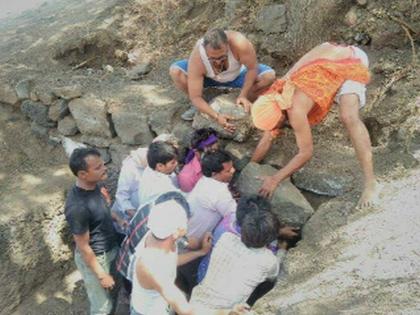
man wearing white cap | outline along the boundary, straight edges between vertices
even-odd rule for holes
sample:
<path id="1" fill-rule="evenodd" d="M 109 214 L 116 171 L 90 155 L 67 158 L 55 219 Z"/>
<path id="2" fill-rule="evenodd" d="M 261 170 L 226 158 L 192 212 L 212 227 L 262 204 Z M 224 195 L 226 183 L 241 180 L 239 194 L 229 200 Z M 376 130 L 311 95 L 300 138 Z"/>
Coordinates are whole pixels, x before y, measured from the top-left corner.
<path id="1" fill-rule="evenodd" d="M 135 259 L 135 267 L 133 279 L 133 289 L 131 297 L 131 315 L 160 315 L 169 314 L 169 307 L 175 310 L 177 314 L 228 314 L 228 311 L 202 311 L 194 310 L 192 306 L 188 303 L 184 295 L 175 285 L 176 270 L 177 266 L 184 264 L 198 257 L 204 256 L 209 251 L 211 244 L 211 238 L 209 234 L 203 241 L 201 249 L 177 256 L 177 242 L 186 234 L 188 217 L 187 212 L 179 203 L 173 200 L 170 200 L 165 202 L 157 204 L 151 209 L 148 221 L 148 226 L 149 230 L 136 248 Z M 240 308 L 238 312 L 243 312 Z"/>

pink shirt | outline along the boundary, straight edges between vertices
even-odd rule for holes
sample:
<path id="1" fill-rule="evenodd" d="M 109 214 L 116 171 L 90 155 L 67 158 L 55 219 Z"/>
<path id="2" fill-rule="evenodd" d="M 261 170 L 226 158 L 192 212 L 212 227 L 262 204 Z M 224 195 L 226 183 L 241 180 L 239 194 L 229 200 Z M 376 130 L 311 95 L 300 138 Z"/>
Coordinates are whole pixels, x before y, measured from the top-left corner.
<path id="1" fill-rule="evenodd" d="M 195 155 L 193 159 L 187 164 L 184 166 L 178 175 L 178 181 L 180 188 L 183 192 L 188 192 L 192 191 L 192 190 L 198 181 L 202 176 L 201 165 L 200 161 L 197 155 Z"/>

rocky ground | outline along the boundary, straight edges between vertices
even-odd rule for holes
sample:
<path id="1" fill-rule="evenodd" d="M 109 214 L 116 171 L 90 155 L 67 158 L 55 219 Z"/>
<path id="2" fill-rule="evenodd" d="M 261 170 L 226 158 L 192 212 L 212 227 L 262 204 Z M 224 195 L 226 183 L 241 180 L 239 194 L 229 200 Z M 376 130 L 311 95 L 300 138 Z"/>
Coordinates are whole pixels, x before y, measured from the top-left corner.
<path id="1" fill-rule="evenodd" d="M 98 147 L 107 159 L 110 172 L 109 187 L 114 190 L 121 158 L 131 149 L 146 144 L 157 134 L 172 131 L 185 143 L 192 125 L 179 119 L 180 113 L 189 107 L 189 101 L 171 85 L 168 68 L 172 60 L 186 57 L 197 39 L 211 26 L 225 26 L 245 33 L 254 43 L 262 61 L 274 66 L 279 75 L 310 47 L 328 40 L 360 45 L 368 53 L 373 77 L 368 90 L 368 104 L 361 113 L 372 138 L 376 172 L 386 187 L 380 207 L 362 212 L 354 212 L 354 207 L 361 190 L 361 178 L 351 145 L 334 109 L 325 122 L 314 129 L 315 154 L 312 160 L 277 191 L 274 200 L 279 209 L 291 209 L 278 214 L 291 224 L 302 225 L 309 219 L 304 229 L 304 239 L 289 255 L 289 281 L 281 285 L 257 307 L 261 314 L 361 314 L 415 313 L 416 303 L 411 293 L 384 305 L 384 299 L 408 287 L 418 292 L 418 273 L 412 236 L 418 233 L 414 194 L 418 184 L 418 168 L 420 144 L 419 97 L 420 83 L 417 60 L 420 11 L 416 1 L 332 0 L 236 1 L 130 0 L 69 1 L 55 0 L 18 16 L 0 20 L 0 103 L 1 201 L 0 223 L 1 281 L 10 285 L 0 290 L 0 314 L 85 314 L 86 301 L 79 277 L 71 260 L 71 242 L 63 220 L 64 191 L 74 181 L 68 171 L 62 145 L 74 141 Z M 235 140 L 225 139 L 226 147 L 240 159 L 239 168 L 244 167 L 259 135 L 244 124 Z M 293 133 L 286 131 L 264 162 L 263 171 L 271 172 L 283 165 L 295 152 Z M 258 166 L 248 164 L 239 178 L 239 186 L 248 191 L 256 190 L 251 180 Z M 198 115 L 193 126 L 207 123 Z M 386 266 L 376 264 L 377 257 L 382 257 Z M 359 261 L 368 253 L 372 260 Z M 407 208 L 404 218 L 396 215 Z M 401 259 L 401 269 L 393 263 Z M 390 275 L 385 280 L 378 273 Z M 319 291 L 307 289 L 320 286 Z"/>

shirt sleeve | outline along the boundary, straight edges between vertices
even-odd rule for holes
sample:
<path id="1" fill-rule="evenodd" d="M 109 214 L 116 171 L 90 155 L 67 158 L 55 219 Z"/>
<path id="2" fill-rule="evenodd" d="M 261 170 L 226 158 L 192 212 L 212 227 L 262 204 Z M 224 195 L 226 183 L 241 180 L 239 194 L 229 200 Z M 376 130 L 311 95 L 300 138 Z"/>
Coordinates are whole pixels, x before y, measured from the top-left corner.
<path id="1" fill-rule="evenodd" d="M 282 249 L 279 249 L 276 255 L 273 257 L 272 264 L 267 274 L 267 279 L 276 279 L 280 271 L 280 269 L 284 261 L 286 253 L 286 251 Z"/>
<path id="2" fill-rule="evenodd" d="M 115 196 L 118 207 L 122 212 L 128 209 L 137 209 L 132 203 L 130 199 L 131 197 L 130 191 L 131 193 L 132 186 L 136 180 L 135 170 L 131 169 L 128 164 L 124 164 L 122 168 L 121 168 L 116 196 Z"/>
<path id="3" fill-rule="evenodd" d="M 66 218 L 69 224 L 71 233 L 75 235 L 78 235 L 86 233 L 89 229 L 89 216 L 88 209 L 87 209 L 83 206 L 79 204 L 75 204 L 68 206 L 68 209 L 66 209 Z"/>
<path id="4" fill-rule="evenodd" d="M 237 202 L 233 199 L 232 195 L 228 189 L 226 188 L 218 194 L 216 194 L 217 196 L 217 200 L 215 206 L 217 212 L 223 217 L 224 217 L 230 213 L 235 212 L 237 207 Z"/>

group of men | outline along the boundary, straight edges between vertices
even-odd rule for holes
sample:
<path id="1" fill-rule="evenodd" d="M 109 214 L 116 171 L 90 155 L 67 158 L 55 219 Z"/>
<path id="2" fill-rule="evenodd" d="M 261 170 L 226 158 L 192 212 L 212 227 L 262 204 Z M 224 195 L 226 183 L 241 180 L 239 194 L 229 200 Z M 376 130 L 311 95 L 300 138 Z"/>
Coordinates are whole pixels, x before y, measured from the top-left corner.
<path id="1" fill-rule="evenodd" d="M 114 204 L 101 182 L 106 178 L 106 167 L 96 149 L 75 149 L 70 158 L 70 167 L 77 180 L 68 195 L 65 213 L 76 244 L 75 257 L 76 264 L 82 275 L 90 303 L 91 314 L 113 314 L 118 284 L 115 263 L 121 241 L 130 230 L 134 215 L 147 208 L 147 232 L 138 243 L 130 260 L 132 290 L 130 306 L 132 315 L 170 314 L 171 310 L 179 314 L 245 314 L 255 301 L 274 286 L 284 252 L 278 245 L 278 237 L 293 237 L 296 231 L 288 227 L 281 227 L 277 218 L 272 212 L 268 199 L 281 182 L 303 166 L 312 156 L 313 149 L 311 127 L 323 120 L 335 100 L 339 105 L 340 117 L 348 131 L 364 175 L 364 188 L 358 205 L 362 207 L 370 205 L 377 191 L 377 183 L 373 172 L 372 153 L 369 135 L 359 116 L 359 108 L 365 104 L 365 86 L 369 79 L 367 55 L 355 46 L 340 46 L 328 43 L 321 44 L 303 56 L 283 78 L 276 80 L 274 70 L 257 62 L 255 50 L 249 40 L 238 32 L 213 29 L 197 42 L 188 60 L 177 61 L 170 66 L 170 74 L 176 86 L 189 95 L 194 108 L 183 114 L 184 119 L 191 119 L 197 110 L 207 115 L 231 133 L 236 129 L 233 118 L 213 110 L 202 96 L 203 88 L 211 86 L 242 89 L 236 102 L 251 114 L 254 125 L 264 133 L 252 156 L 252 161 L 259 162 L 263 160 L 279 131 L 287 121 L 294 131 L 299 152 L 273 176 L 264 177 L 259 196 L 244 196 L 238 202 L 232 196 L 229 185 L 235 171 L 230 154 L 215 147 L 206 151 L 192 151 L 192 163 L 198 163 L 199 169 L 192 168 L 179 177 L 175 175 L 179 158 L 177 146 L 168 139 L 157 139 L 147 147 L 132 152 L 123 165 L 131 169 L 126 172 L 121 172 L 116 200 Z M 214 145 L 215 134 L 209 134 L 199 144 Z M 188 183 L 188 190 L 180 189 L 179 178 Z M 194 175 L 194 182 L 187 180 Z"/>

